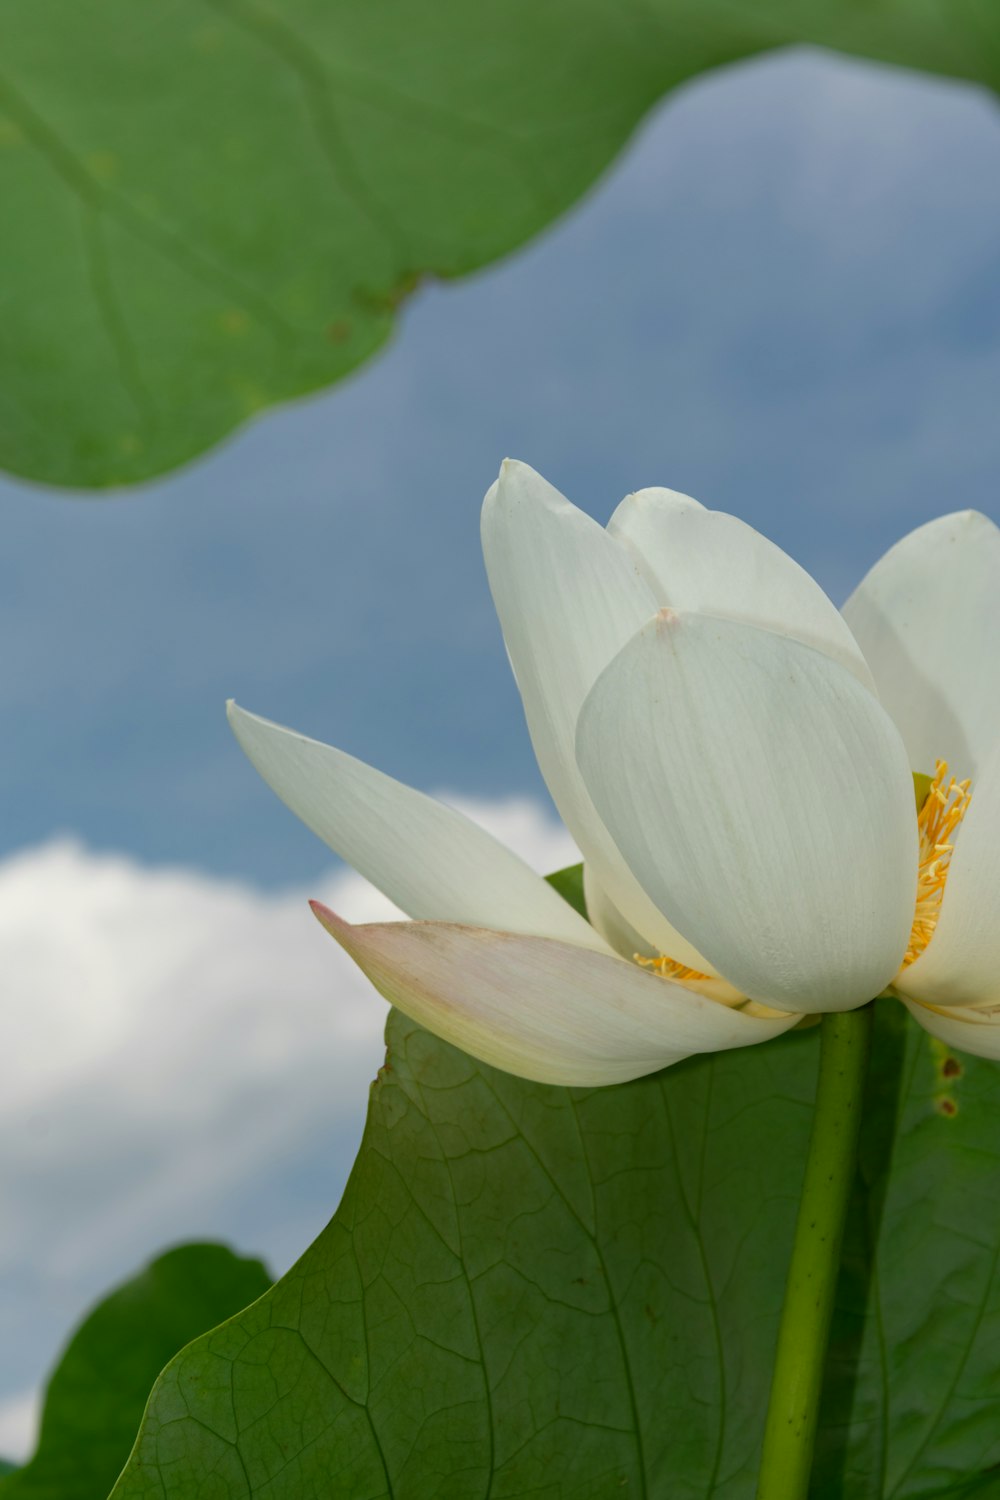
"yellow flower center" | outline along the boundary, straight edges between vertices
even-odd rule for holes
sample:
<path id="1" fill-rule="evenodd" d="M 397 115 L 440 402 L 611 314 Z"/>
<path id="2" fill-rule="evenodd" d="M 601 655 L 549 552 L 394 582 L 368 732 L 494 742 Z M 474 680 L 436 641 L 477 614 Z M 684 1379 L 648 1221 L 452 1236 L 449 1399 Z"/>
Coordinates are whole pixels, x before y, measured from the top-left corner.
<path id="1" fill-rule="evenodd" d="M 680 983 L 694 981 L 698 982 L 709 981 L 711 977 L 665 956 L 647 957 L 637 953 L 632 956 L 637 964 L 647 968 L 654 970 L 660 977 Z"/>
<path id="2" fill-rule="evenodd" d="M 651 957 L 636 953 L 632 956 L 636 963 L 652 971 L 662 979 L 685 986 L 704 998 L 745 1013 L 767 1019 L 779 1018 L 783 1013 L 749 1000 L 738 990 L 724 979 L 707 975 L 666 956 Z"/>
<path id="3" fill-rule="evenodd" d="M 947 762 L 937 760 L 934 777 L 918 814 L 919 844 L 917 898 L 910 940 L 903 961 L 904 968 L 913 963 L 926 949 L 932 937 L 938 921 L 953 850 L 952 838 L 967 810 L 971 796 L 969 779 L 958 782 L 949 775 Z"/>

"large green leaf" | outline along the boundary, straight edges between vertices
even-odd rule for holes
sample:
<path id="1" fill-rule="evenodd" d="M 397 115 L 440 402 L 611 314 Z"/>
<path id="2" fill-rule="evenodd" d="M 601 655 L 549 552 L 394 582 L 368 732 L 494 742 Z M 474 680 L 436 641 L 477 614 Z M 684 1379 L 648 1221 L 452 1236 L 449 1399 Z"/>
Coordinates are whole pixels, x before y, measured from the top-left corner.
<path id="1" fill-rule="evenodd" d="M 815 1489 L 817 1499 L 980 1500 L 1000 1496 L 1000 1066 L 955 1054 L 905 1021 L 901 1010 L 889 1002 L 880 1017 L 863 1131 L 858 1185 L 846 1243 Z"/>
<path id="2" fill-rule="evenodd" d="M 654 1500 L 751 1500 L 767 1383 L 809 1123 L 817 1050 L 814 1030 L 739 1053 L 719 1054 L 613 1090 L 567 1091 L 527 1084 L 479 1065 L 393 1014 L 387 1064 L 374 1088 L 364 1142 L 340 1210 L 314 1246 L 265 1299 L 184 1351 L 160 1377 L 115 1500 L 159 1500 L 394 1496 L 398 1500 L 593 1500 L 625 1493 Z M 879 1022 L 859 1185 L 826 1395 L 817 1500 L 917 1499 L 986 1500 L 984 1470 L 1000 1459 L 997 1248 L 1000 1234 L 1000 1071 L 970 1062 L 963 1073 L 889 1002 Z"/>
<path id="3" fill-rule="evenodd" d="M 644 111 L 676 84 L 721 63 L 790 42 L 810 41 L 993 84 L 1000 69 L 1000 7 L 958 0 L 790 0 L 748 6 L 719 0 L 322 0 L 0 0 L 4 42 L 0 79 L 0 327 L 0 466 L 55 484 L 91 486 L 135 482 L 190 459 L 257 411 L 340 378 L 386 340 L 398 302 L 425 276 L 456 276 L 493 260 L 537 232 L 578 198 L 622 146 Z"/>
<path id="4" fill-rule="evenodd" d="M 126 1462 L 150 1387 L 161 1367 L 186 1343 L 262 1295 L 272 1283 L 260 1261 L 238 1257 L 221 1244 L 190 1244 L 170 1250 L 101 1303 L 74 1334 L 53 1374 L 46 1394 L 37 1453 L 25 1467 L 0 1481 L 0 1500 L 104 1500 Z"/>

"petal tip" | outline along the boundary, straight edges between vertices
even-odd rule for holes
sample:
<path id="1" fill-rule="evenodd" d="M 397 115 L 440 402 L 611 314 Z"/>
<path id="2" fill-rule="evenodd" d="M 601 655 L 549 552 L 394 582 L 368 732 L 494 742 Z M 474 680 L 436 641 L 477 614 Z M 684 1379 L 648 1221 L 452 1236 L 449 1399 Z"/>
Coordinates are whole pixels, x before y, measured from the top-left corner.
<path id="1" fill-rule="evenodd" d="M 522 497 L 525 489 L 540 478 L 530 466 L 517 459 L 505 457 L 501 463 L 497 477 L 486 492 L 483 505 L 483 518 L 485 522 L 491 511 L 498 506 L 508 506 Z"/>
<path id="2" fill-rule="evenodd" d="M 311 899 L 308 903 L 313 914 L 324 928 L 327 931 L 340 942 L 351 926 L 328 907 L 320 901 Z"/>
<path id="3" fill-rule="evenodd" d="M 249 746 L 253 739 L 253 730 L 259 726 L 269 727 L 268 721 L 240 706 L 235 699 L 230 698 L 226 702 L 226 717 L 230 728 L 241 747 L 251 760 L 253 759 Z"/>
<path id="4" fill-rule="evenodd" d="M 975 529 L 982 533 L 984 537 L 988 534 L 995 534 L 998 530 L 996 522 L 989 515 L 974 509 L 969 509 L 960 513 L 962 522 L 971 530 Z"/>
<path id="5" fill-rule="evenodd" d="M 567 505 L 566 499 L 536 470 L 523 460 L 508 457 L 503 460 L 494 488 L 498 497 L 529 503 L 536 506 Z"/>

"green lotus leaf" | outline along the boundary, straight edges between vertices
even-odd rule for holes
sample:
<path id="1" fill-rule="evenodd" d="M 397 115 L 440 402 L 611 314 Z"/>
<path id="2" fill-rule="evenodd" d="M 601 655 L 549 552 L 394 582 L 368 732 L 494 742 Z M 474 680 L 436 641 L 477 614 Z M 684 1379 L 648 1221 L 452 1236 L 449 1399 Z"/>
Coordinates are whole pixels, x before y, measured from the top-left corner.
<path id="1" fill-rule="evenodd" d="M 261 1301 L 185 1349 L 160 1376 L 114 1500 L 187 1500 L 191 1495 L 290 1500 L 309 1495 L 402 1500 L 597 1500 L 626 1493 L 658 1500 L 752 1500 L 769 1375 L 807 1141 L 818 1050 L 815 1030 L 764 1045 L 702 1058 L 621 1087 L 587 1091 L 535 1086 L 478 1064 L 394 1013 L 358 1159 L 337 1215 L 299 1262 Z M 888 1001 L 880 1002 L 862 1145 L 826 1381 L 814 1500 L 986 1500 L 1000 1459 L 1000 1276 L 1000 1069 L 983 1061 L 956 1058 Z"/>
<path id="2" fill-rule="evenodd" d="M 266 1292 L 272 1283 L 260 1261 L 241 1257 L 219 1244 L 187 1244 L 168 1251 L 99 1304 L 74 1333 L 52 1375 L 46 1393 L 37 1452 L 25 1466 L 0 1481 L 0 1500 L 105 1500 L 126 1461 L 153 1381 L 164 1364 L 191 1340 Z"/>
<path id="3" fill-rule="evenodd" d="M 64 487 L 132 484 L 182 464 L 267 407 L 325 386 L 353 370 L 388 338 L 399 303 L 425 278 L 460 276 L 493 261 L 535 235 L 572 205 L 616 156 L 645 112 L 674 87 L 722 64 L 788 44 L 811 43 L 995 87 L 1000 71 L 1000 8 L 965 0 L 800 0 L 745 5 L 719 0 L 457 0 L 174 0 L 135 5 L 134 0 L 1 0 L 4 44 L 0 76 L 0 197 L 5 209 L 0 249 L 0 467 Z"/>

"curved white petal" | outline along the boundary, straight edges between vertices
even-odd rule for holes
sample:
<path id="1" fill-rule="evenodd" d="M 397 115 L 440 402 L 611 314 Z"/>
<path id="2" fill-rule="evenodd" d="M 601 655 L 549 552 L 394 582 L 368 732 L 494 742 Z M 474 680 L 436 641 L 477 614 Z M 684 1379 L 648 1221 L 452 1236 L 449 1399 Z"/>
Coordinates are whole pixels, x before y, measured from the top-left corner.
<path id="1" fill-rule="evenodd" d="M 413 918 L 461 922 L 559 938 L 607 953 L 607 946 L 591 926 L 518 857 L 459 812 L 395 780 L 347 754 L 247 712 L 231 702 L 226 711 L 238 742 L 262 777 L 293 812 L 336 853 Z"/>
<path id="2" fill-rule="evenodd" d="M 843 614 L 872 668 L 881 700 L 898 725 L 915 771 L 933 774 L 936 758 L 946 759 L 956 777 L 975 776 L 984 759 L 1000 739 L 1000 531 L 988 518 L 972 510 L 937 518 L 904 537 L 877 562 L 845 604 Z"/>
<path id="3" fill-rule="evenodd" d="M 656 959 L 660 956 L 619 912 L 585 864 L 583 879 L 585 897 L 589 920 L 614 951 L 630 961 L 645 958 Z M 722 1003 L 728 1006 L 741 1005 L 747 997 L 721 977 L 703 974 L 678 976 L 672 973 L 671 977 L 682 983 L 682 987 Z"/>
<path id="4" fill-rule="evenodd" d="M 389 1001 L 438 1035 L 489 1064 L 536 1081 L 566 1085 L 607 1085 L 639 1077 L 697 1053 L 753 1044 L 775 1037 L 795 1024 L 797 1016 L 763 1019 L 727 1008 L 673 985 L 613 956 L 593 953 L 569 943 L 441 923 L 394 923 L 352 927 L 315 903 L 315 914 Z"/>
<path id="5" fill-rule="evenodd" d="M 655 597 L 628 550 L 588 516 L 576 508 L 527 465 L 507 460 L 483 504 L 482 541 L 487 573 L 540 769 L 562 818 L 589 865 L 618 908 L 652 945 L 697 968 L 708 964 L 668 922 L 638 885 L 594 809 L 575 762 L 574 735 L 578 711 L 599 673 L 656 608 Z"/>
<path id="6" fill-rule="evenodd" d="M 906 948 L 914 907 L 918 846 L 911 777 L 900 735 L 873 695 L 832 659 L 785 637 L 735 622 L 665 611 L 635 637 L 598 679 L 581 712 L 577 737 L 578 762 L 595 804 L 651 898 L 708 955 L 718 972 L 752 999 L 791 1010 L 822 1011 L 852 1008 L 878 994 L 892 978 Z"/>
<path id="7" fill-rule="evenodd" d="M 970 1009 L 953 1009 L 944 1014 L 927 1006 L 903 996 L 903 1002 L 914 1018 L 929 1033 L 957 1050 L 995 1060 L 1000 1060 L 1000 1011 L 987 1012 Z"/>
<path id="8" fill-rule="evenodd" d="M 742 621 L 788 636 L 823 652 L 852 672 L 869 689 L 873 688 L 872 674 L 842 615 L 812 576 L 779 547 L 734 515 L 707 509 L 689 497 L 664 488 L 648 488 L 627 496 L 612 516 L 607 529 L 631 550 L 641 571 L 649 581 L 659 605 Z"/>
<path id="9" fill-rule="evenodd" d="M 621 956 L 630 960 L 637 955 L 654 958 L 659 956 L 658 950 L 645 939 L 621 913 L 598 882 L 591 867 L 584 862 L 583 871 L 583 886 L 588 918 L 591 923 L 612 949 Z"/>
<path id="10" fill-rule="evenodd" d="M 958 831 L 937 926 L 924 953 L 894 980 L 894 989 L 901 994 L 936 1006 L 979 1006 L 1000 1005 L 1000 744 L 996 745 L 975 782 L 968 809 Z"/>

